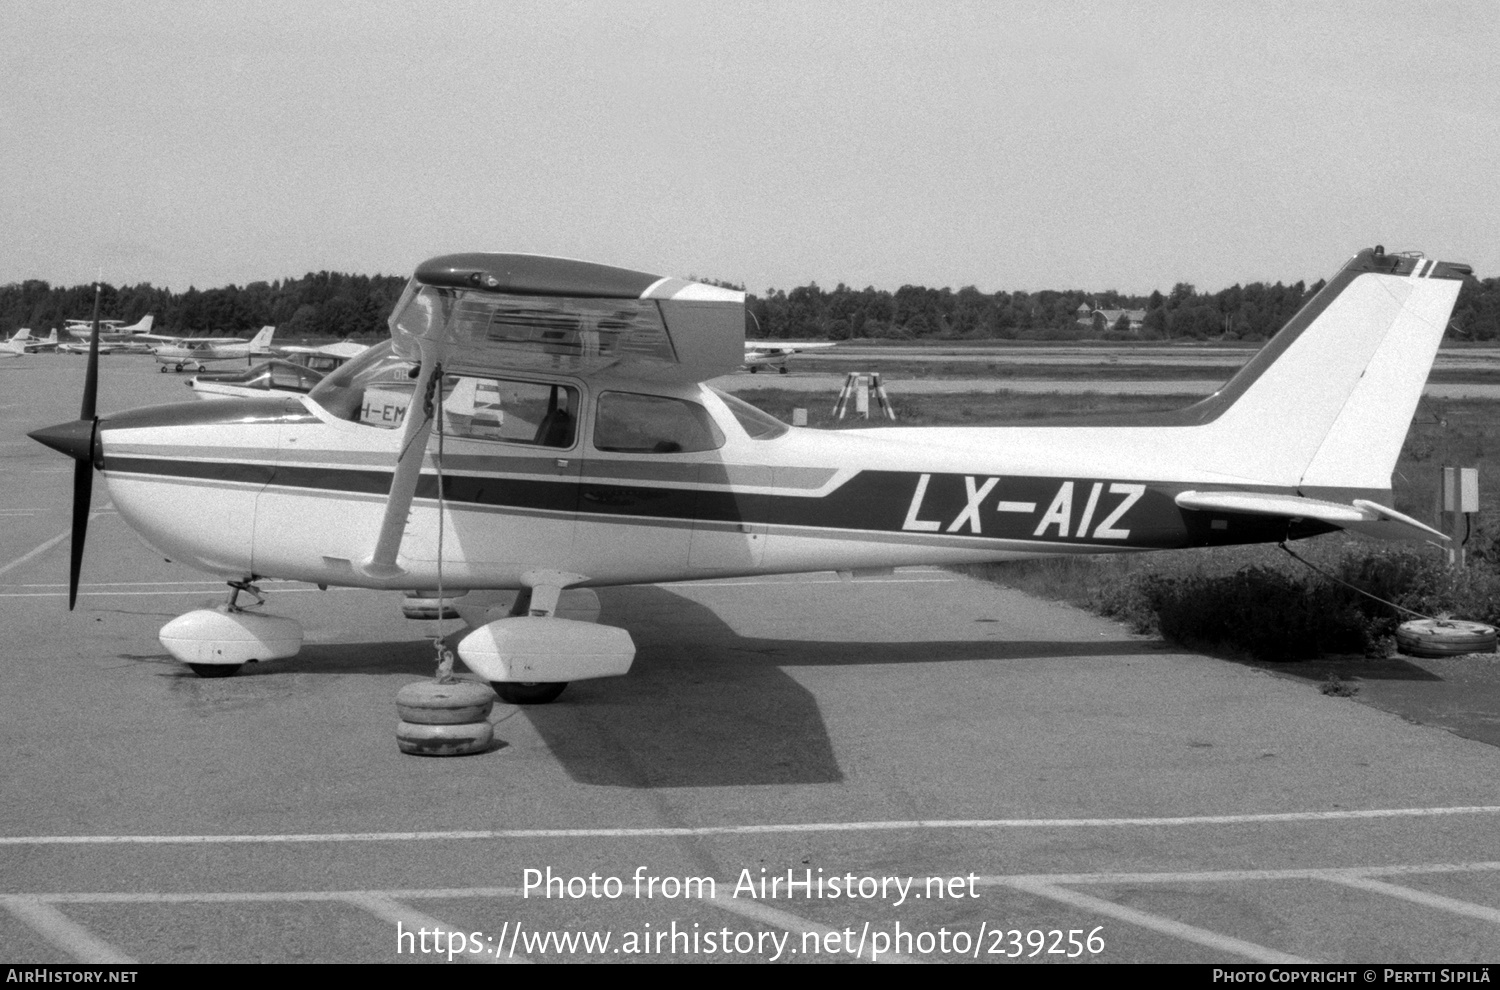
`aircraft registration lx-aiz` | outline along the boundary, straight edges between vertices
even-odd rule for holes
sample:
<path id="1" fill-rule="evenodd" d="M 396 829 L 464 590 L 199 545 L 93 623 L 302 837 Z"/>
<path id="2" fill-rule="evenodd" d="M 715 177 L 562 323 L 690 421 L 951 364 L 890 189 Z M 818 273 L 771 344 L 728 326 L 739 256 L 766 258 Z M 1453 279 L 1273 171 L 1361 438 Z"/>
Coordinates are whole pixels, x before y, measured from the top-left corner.
<path id="1" fill-rule="evenodd" d="M 77 459 L 70 604 L 75 593 L 93 469 L 103 475 L 118 513 L 164 554 L 247 588 L 262 577 L 379 589 L 453 589 L 471 630 L 457 646 L 463 661 L 512 702 L 551 701 L 567 681 L 626 673 L 635 651 L 627 631 L 598 624 L 594 586 L 1281 541 L 1343 529 L 1377 537 L 1442 540 L 1438 532 L 1390 508 L 1392 470 L 1468 266 L 1372 249 L 1359 253 L 1221 390 L 1180 412 L 996 428 L 795 429 L 705 383 L 743 361 L 743 294 L 718 287 L 587 263 L 527 255 L 473 254 L 439 257 L 419 266 L 390 319 L 391 339 L 336 371 L 305 397 L 161 406 L 95 417 L 90 385 L 80 420 L 31 434 Z M 295 621 L 237 607 L 235 590 L 226 605 L 181 616 L 161 630 L 167 648 L 205 675 L 297 652 L 302 636 Z"/>

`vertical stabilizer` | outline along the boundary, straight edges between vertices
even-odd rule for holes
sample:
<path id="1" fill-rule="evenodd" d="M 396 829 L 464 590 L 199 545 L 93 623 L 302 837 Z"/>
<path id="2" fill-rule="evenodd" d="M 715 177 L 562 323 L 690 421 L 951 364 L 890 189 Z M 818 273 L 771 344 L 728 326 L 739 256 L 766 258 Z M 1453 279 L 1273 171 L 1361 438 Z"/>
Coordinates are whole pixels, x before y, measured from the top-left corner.
<path id="1" fill-rule="evenodd" d="M 1358 253 L 1223 389 L 1182 413 L 1208 428 L 1211 443 L 1208 468 L 1244 480 L 1291 487 L 1385 490 L 1468 267 L 1413 256 L 1386 254 L 1378 248 Z"/>

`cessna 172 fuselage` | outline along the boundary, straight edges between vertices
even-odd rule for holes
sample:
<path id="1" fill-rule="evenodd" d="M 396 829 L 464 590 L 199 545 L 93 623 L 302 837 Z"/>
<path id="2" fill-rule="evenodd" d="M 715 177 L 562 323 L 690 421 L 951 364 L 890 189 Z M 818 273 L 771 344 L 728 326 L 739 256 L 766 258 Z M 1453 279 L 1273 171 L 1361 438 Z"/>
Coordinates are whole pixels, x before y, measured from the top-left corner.
<path id="1" fill-rule="evenodd" d="M 1392 538 L 1442 538 L 1389 506 L 1391 472 L 1467 267 L 1376 250 L 1360 252 L 1222 390 L 1179 412 L 1108 421 L 991 428 L 824 431 L 792 428 L 705 383 L 743 361 L 743 295 L 721 288 L 559 259 L 517 255 L 453 255 L 422 265 L 391 318 L 392 339 L 331 374 L 306 397 L 167 405 L 82 420 L 32 434 L 100 471 L 121 516 L 168 556 L 242 584 L 264 577 L 379 589 L 522 590 L 502 611 L 482 612 L 458 650 L 470 666 L 516 700 L 536 700 L 517 686 L 623 673 L 634 650 L 624 632 L 557 617 L 564 590 L 627 583 L 1279 541 L 1343 529 Z M 217 613 L 192 613 L 163 630 L 163 642 L 202 672 L 260 657 L 225 647 L 247 623 L 291 621 L 239 611 L 232 603 Z M 300 642 L 300 631 L 254 628 L 251 634 Z"/>

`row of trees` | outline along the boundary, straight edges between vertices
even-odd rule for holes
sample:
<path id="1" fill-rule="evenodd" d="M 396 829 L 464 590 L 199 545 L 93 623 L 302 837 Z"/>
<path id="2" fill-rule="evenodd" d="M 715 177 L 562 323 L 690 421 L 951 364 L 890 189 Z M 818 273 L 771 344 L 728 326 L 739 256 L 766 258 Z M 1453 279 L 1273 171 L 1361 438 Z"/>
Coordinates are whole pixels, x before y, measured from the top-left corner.
<path id="1" fill-rule="evenodd" d="M 829 292 L 813 284 L 786 292 L 769 289 L 764 297 L 750 296 L 749 308 L 761 336 L 786 339 L 826 338 L 1071 340 L 1078 339 L 1196 339 L 1263 340 L 1274 334 L 1325 284 L 1320 281 L 1309 287 L 1300 281 L 1291 285 L 1257 283 L 1235 285 L 1215 293 L 1198 293 L 1191 284 L 1179 283 L 1166 295 L 1128 296 L 1116 292 L 1048 291 L 985 294 L 971 286 L 955 290 L 905 286 L 893 293 L 869 288 L 855 290 L 841 284 Z M 1469 340 L 1500 340 L 1500 278 L 1465 281 L 1447 332 L 1450 337 Z M 1112 325 L 1098 316 L 1080 325 L 1079 317 L 1089 310 L 1144 310 L 1144 318 L 1137 327 L 1123 314 Z"/>
<path id="2" fill-rule="evenodd" d="M 348 337 L 381 334 L 406 281 L 405 277 L 349 275 L 324 271 L 290 279 L 175 293 L 146 284 L 117 287 L 105 284 L 101 296 L 100 317 L 133 323 L 148 314 L 155 315 L 154 331 L 182 335 L 213 332 L 242 333 L 273 324 L 282 336 Z M 41 334 L 69 319 L 89 318 L 93 310 L 94 286 L 53 287 L 44 281 L 30 280 L 0 287 L 0 328 L 8 333 L 24 325 Z"/>
<path id="3" fill-rule="evenodd" d="M 1131 296 L 1113 292 L 1053 291 L 984 293 L 971 286 L 959 289 L 904 286 L 894 292 L 867 287 L 858 291 L 842 284 L 828 292 L 814 283 L 787 291 L 776 289 L 747 297 L 751 336 L 781 339 L 1019 339 L 1023 340 L 1108 339 L 1265 339 L 1276 331 L 1323 285 L 1254 283 L 1201 294 L 1191 284 L 1179 283 L 1169 293 Z M 388 317 L 404 285 L 404 277 L 348 275 L 324 271 L 293 279 L 175 293 L 146 284 L 104 288 L 100 316 L 132 322 L 153 313 L 158 331 L 176 334 L 219 332 L 239 334 L 273 324 L 284 337 L 346 337 L 384 334 Z M 85 318 L 92 312 L 93 286 L 54 287 L 42 280 L 0 285 L 0 330 L 8 334 L 25 325 L 40 333 L 69 319 Z M 1449 336 L 1473 340 L 1500 340 L 1500 277 L 1465 283 L 1449 327 Z M 1142 325 L 1133 329 L 1128 318 L 1079 324 L 1080 309 L 1144 310 Z"/>
<path id="4" fill-rule="evenodd" d="M 1130 296 L 1114 292 L 1053 291 L 984 293 L 971 286 L 957 290 L 904 286 L 894 293 L 868 288 L 858 291 L 841 284 L 830 292 L 813 284 L 786 292 L 770 289 L 764 298 L 751 297 L 750 310 L 763 335 L 774 338 L 999 339 L 1045 340 L 1072 339 L 1264 338 L 1279 329 L 1323 283 L 1308 288 L 1300 281 L 1290 286 L 1256 284 L 1234 287 L 1215 294 L 1198 294 L 1192 285 L 1179 282 L 1168 295 Z M 1125 314 L 1112 323 L 1087 316 L 1090 310 L 1144 310 L 1144 320 L 1134 324 Z"/>

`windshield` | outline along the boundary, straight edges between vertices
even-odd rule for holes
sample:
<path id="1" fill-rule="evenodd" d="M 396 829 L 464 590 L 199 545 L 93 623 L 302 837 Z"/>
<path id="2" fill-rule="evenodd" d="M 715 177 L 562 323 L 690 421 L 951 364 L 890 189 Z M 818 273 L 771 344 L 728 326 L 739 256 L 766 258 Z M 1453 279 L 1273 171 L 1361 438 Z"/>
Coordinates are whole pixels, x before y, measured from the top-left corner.
<path id="1" fill-rule="evenodd" d="M 311 400 L 336 417 L 373 426 L 392 428 L 400 425 L 415 386 L 416 365 L 394 353 L 388 340 L 373 347 L 324 378 L 308 395 Z"/>

